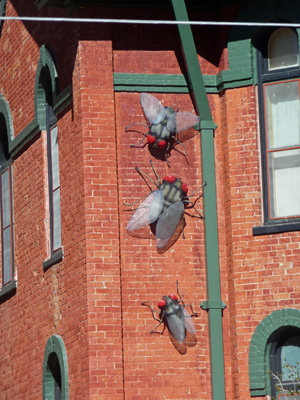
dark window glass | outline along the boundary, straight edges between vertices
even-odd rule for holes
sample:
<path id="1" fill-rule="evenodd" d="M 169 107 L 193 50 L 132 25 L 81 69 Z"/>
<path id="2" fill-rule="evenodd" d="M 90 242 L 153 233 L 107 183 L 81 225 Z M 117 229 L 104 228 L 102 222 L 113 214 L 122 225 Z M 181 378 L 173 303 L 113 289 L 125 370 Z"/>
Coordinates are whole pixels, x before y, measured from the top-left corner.
<path id="1" fill-rule="evenodd" d="M 285 390 L 290 391 L 300 390 L 297 380 L 300 376 L 300 330 L 295 328 L 296 329 L 291 329 L 282 333 L 273 340 L 270 350 L 270 361 L 269 359 L 270 369 L 279 379 L 272 377 L 271 380 L 271 392 L 272 396 L 282 399 L 279 395 L 283 395 Z M 281 386 L 283 390 L 278 390 Z"/>

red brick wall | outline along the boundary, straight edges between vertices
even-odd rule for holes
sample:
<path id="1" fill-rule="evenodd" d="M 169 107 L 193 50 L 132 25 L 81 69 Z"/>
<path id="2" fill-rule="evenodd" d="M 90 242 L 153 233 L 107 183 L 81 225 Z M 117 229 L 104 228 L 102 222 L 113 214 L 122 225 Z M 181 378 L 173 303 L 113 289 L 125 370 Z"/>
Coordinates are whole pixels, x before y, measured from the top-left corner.
<path id="1" fill-rule="evenodd" d="M 41 399 L 42 364 L 46 342 L 51 335 L 58 334 L 63 338 L 68 356 L 70 399 L 201 399 L 211 399 L 208 325 L 206 312 L 200 309 L 200 303 L 206 299 L 206 284 L 203 221 L 186 215 L 185 239 L 181 237 L 166 253 L 158 253 L 153 233 L 145 239 L 128 236 L 126 226 L 132 213 L 124 204 L 136 201 L 149 192 L 148 186 L 135 170 L 136 166 L 154 178 L 149 162 L 151 158 L 160 178 L 171 172 L 188 184 L 191 193 L 202 184 L 201 171 L 200 138 L 196 136 L 185 142 L 188 159 L 175 150 L 171 151 L 170 168 L 164 162 L 153 157 L 147 147 L 137 149 L 129 147 L 143 138 L 137 131 L 126 132 L 124 127 L 133 122 L 146 123 L 137 93 L 114 93 L 113 72 L 181 74 L 184 67 L 175 28 L 146 28 L 130 26 L 60 25 L 5 22 L 0 43 L 1 93 L 9 103 L 12 113 L 15 136 L 34 118 L 34 90 L 40 45 L 47 44 L 55 53 L 60 91 L 73 82 L 73 103 L 58 117 L 59 136 L 63 261 L 43 273 L 42 262 L 48 258 L 46 147 L 44 131 L 38 135 L 14 160 L 15 263 L 18 276 L 17 294 L 0 303 L 0 349 L 3 356 L 0 368 L 2 392 L 7 399 Z M 226 393 L 228 399 L 249 399 L 248 354 L 251 337 L 258 323 L 273 310 L 288 307 L 299 307 L 299 296 L 295 287 L 295 278 L 299 273 L 299 232 L 252 237 L 252 227 L 262 223 L 259 138 L 256 104 L 256 93 L 254 87 L 243 87 L 208 96 L 214 119 L 218 126 L 215 136 L 215 144 L 219 241 L 222 300 L 228 305 L 223 314 L 223 323 Z M 187 348 L 186 354 L 179 354 L 173 346 L 167 333 L 150 335 L 150 331 L 156 326 L 149 309 L 140 303 L 148 300 L 156 307 L 162 296 L 176 291 L 176 279 L 188 305 L 193 304 L 198 317 L 194 318 L 197 334 L 197 346 Z M 206 74 L 214 74 L 227 67 L 226 30 L 210 36 L 218 42 L 218 47 L 210 46 L 210 42 L 201 40 L 205 32 L 200 28 L 194 30 L 202 71 Z M 190 95 L 173 94 L 153 94 L 173 109 L 194 112 Z M 31 8 L 19 1 L 8 3 L 7 15 L 32 15 Z M 64 15 L 62 11 L 46 9 L 41 15 Z M 108 11 L 98 9 L 91 15 L 103 17 Z M 146 128 L 137 126 L 137 130 L 147 132 Z M 202 210 L 201 198 L 196 209 Z"/>

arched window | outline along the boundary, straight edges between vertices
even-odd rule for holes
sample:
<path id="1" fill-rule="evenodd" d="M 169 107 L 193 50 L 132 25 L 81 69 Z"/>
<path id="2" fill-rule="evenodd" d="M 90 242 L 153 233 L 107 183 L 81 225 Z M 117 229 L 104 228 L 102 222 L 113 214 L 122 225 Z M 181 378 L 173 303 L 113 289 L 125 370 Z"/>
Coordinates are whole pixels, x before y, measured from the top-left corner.
<path id="1" fill-rule="evenodd" d="M 276 30 L 272 33 L 268 42 L 268 69 L 271 70 L 286 68 L 300 65 L 299 64 L 299 60 L 298 39 L 297 34 L 292 30 L 288 28 L 282 28 Z"/>
<path id="2" fill-rule="evenodd" d="M 49 198 L 50 220 L 50 237 L 51 255 L 61 248 L 61 223 L 60 200 L 59 162 L 58 141 L 58 136 L 57 119 L 53 111 L 53 102 L 51 86 L 51 79 L 49 70 L 47 67 L 43 67 L 40 76 L 40 82 L 45 94 L 45 107 L 46 121 L 47 141 L 48 163 Z"/>
<path id="3" fill-rule="evenodd" d="M 2 274 L 1 279 L 2 283 L 0 293 L 2 295 L 16 288 L 14 278 L 14 243 L 13 220 L 13 200 L 12 177 L 12 165 L 9 150 L 9 143 L 11 135 L 10 112 L 8 104 L 3 98 L 0 98 L 0 192 L 1 214 L 1 256 Z"/>
<path id="4" fill-rule="evenodd" d="M 69 396 L 68 365 L 67 362 L 67 356 L 64 344 L 62 338 L 58 335 L 54 335 L 49 338 L 45 349 L 43 365 L 43 400 L 68 400 Z"/>
<path id="5" fill-rule="evenodd" d="M 48 176 L 48 191 L 49 195 L 48 199 L 49 205 L 49 242 L 50 252 L 49 257 L 44 263 L 44 271 L 52 265 L 62 259 L 61 226 L 60 191 L 59 162 L 59 135 L 56 116 L 53 109 L 54 100 L 57 94 L 57 74 L 52 55 L 46 47 L 42 46 L 41 51 L 41 55 L 38 66 L 37 73 L 35 100 L 36 106 L 36 116 L 41 130 L 46 130 L 47 144 Z"/>
<path id="6" fill-rule="evenodd" d="M 286 398 L 283 396 L 284 391 L 293 388 L 292 378 L 295 373 L 300 372 L 298 361 L 300 364 L 300 310 L 295 308 L 287 308 L 274 311 L 263 319 L 257 326 L 251 340 L 249 351 L 249 370 L 250 392 L 251 397 L 264 396 L 268 395 L 277 400 L 290 400 L 290 397 Z M 283 390 L 277 391 L 275 386 L 282 385 Z M 299 395 L 292 398 L 298 400 Z M 276 376 L 281 380 L 279 381 Z"/>
<path id="7" fill-rule="evenodd" d="M 300 78 L 298 36 L 296 30 L 287 28 L 265 31 L 258 39 L 258 81 L 260 114 L 262 161 L 264 219 L 265 223 L 277 224 L 299 222 L 300 214 L 300 92 Z"/>
<path id="8" fill-rule="evenodd" d="M 273 339 L 270 347 L 269 364 L 269 368 L 272 373 L 270 376 L 271 395 L 276 398 L 276 395 L 287 393 L 284 391 L 295 391 L 299 386 L 296 379 L 299 379 L 300 369 L 300 329 L 291 329 L 282 331 Z"/>

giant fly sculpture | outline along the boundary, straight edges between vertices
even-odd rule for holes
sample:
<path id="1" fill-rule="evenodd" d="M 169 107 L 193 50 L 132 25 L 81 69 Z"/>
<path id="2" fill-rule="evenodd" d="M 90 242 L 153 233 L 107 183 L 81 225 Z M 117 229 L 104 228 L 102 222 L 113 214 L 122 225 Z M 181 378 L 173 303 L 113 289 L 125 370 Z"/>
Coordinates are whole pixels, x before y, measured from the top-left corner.
<path id="1" fill-rule="evenodd" d="M 137 123 L 133 123 L 127 126 L 126 131 L 133 125 L 141 125 L 146 126 L 149 130 L 147 134 L 141 133 L 144 135 L 142 142 L 129 146 L 132 147 L 144 147 L 147 143 L 143 144 L 146 137 L 148 144 L 151 149 L 156 149 L 163 152 L 165 160 L 169 166 L 167 158 L 171 148 L 175 142 L 184 147 L 186 157 L 187 153 L 185 147 L 179 135 L 182 132 L 196 125 L 200 121 L 200 117 L 190 112 L 179 112 L 170 107 L 164 107 L 158 99 L 151 95 L 146 93 L 140 93 L 140 99 L 141 105 L 149 124 Z"/>
<path id="2" fill-rule="evenodd" d="M 161 181 L 153 166 L 152 162 L 150 161 L 151 166 L 157 179 L 157 183 L 137 167 L 136 170 L 142 175 L 148 178 L 158 189 L 151 192 L 135 211 L 131 217 L 127 225 L 128 234 L 134 232 L 148 225 L 155 224 L 155 234 L 158 250 L 168 248 L 168 244 L 180 223 L 182 224 L 181 232 L 183 233 L 185 223 L 184 214 L 186 208 L 194 208 L 197 214 L 198 218 L 202 218 L 201 214 L 195 209 L 195 203 L 188 199 L 206 184 L 203 184 L 189 196 L 187 195 L 188 191 L 188 187 L 181 179 L 169 174 Z"/>
<path id="3" fill-rule="evenodd" d="M 183 301 L 183 295 L 180 291 L 178 285 L 178 281 L 176 281 L 177 292 L 180 296 L 180 300 L 175 294 L 166 295 L 159 301 L 158 305 L 159 311 L 155 311 L 149 302 L 144 302 L 141 304 L 149 307 L 155 320 L 160 323 L 149 333 L 152 334 L 164 323 L 167 327 L 169 331 L 171 339 L 175 347 L 183 354 L 186 350 L 184 345 L 193 346 L 197 343 L 195 335 L 196 331 L 192 318 L 192 316 L 198 316 L 193 310 L 192 306 L 190 304 L 192 315 L 186 310 L 186 306 Z M 155 316 L 156 312 L 160 314 L 160 319 Z M 164 331 L 158 333 L 162 334 Z"/>

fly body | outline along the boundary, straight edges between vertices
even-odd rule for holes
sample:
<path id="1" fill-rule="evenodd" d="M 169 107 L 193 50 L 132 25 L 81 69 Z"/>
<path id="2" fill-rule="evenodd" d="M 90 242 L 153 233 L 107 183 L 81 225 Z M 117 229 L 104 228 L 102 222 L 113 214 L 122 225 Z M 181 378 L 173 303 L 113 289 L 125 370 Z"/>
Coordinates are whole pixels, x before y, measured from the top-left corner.
<path id="1" fill-rule="evenodd" d="M 156 240 L 158 249 L 161 249 L 165 247 L 177 229 L 178 225 L 182 222 L 182 231 L 184 226 L 184 217 L 185 207 L 191 203 L 193 208 L 195 203 L 192 203 L 187 195 L 188 191 L 188 187 L 181 179 L 171 175 L 167 175 L 161 182 L 151 162 L 151 164 L 158 181 L 157 183 L 136 168 L 138 172 L 148 177 L 157 188 L 157 190 L 152 191 L 149 195 L 134 212 L 129 221 L 127 227 L 128 232 L 134 232 L 146 226 L 154 223 L 156 224 L 155 231 Z"/>
<path id="2" fill-rule="evenodd" d="M 162 319 L 165 318 L 167 324 L 170 331 L 179 344 L 183 343 L 186 335 L 185 331 L 188 330 L 194 335 L 195 331 L 194 325 L 190 315 L 182 305 L 180 305 L 177 296 L 173 294 L 167 296 L 163 296 L 163 299 L 158 303 L 158 307 L 162 310 Z M 186 326 L 186 321 L 190 321 L 188 322 Z"/>
<path id="3" fill-rule="evenodd" d="M 129 145 L 132 147 L 143 147 L 145 138 L 146 138 L 150 147 L 156 149 L 164 151 L 166 162 L 170 148 L 174 142 L 181 145 L 185 148 L 179 139 L 178 134 L 194 126 L 200 121 L 200 117 L 190 112 L 179 112 L 170 107 L 163 107 L 160 101 L 152 95 L 145 93 L 141 93 L 140 100 L 144 113 L 150 125 L 135 123 L 130 124 L 126 129 L 137 124 L 145 126 L 149 128 L 148 133 L 144 134 L 142 142 L 135 145 Z"/>
<path id="4" fill-rule="evenodd" d="M 183 302 L 183 296 L 179 290 L 177 280 L 177 291 L 180 296 L 180 300 L 175 294 L 166 295 L 159 301 L 158 306 L 160 310 L 160 319 L 155 317 L 155 312 L 150 304 L 144 303 L 142 304 L 149 306 L 152 312 L 152 314 L 155 320 L 159 321 L 159 323 L 150 333 L 152 334 L 164 321 L 167 326 L 170 332 L 174 338 L 180 346 L 185 340 L 187 331 L 193 336 L 195 336 L 196 330 L 191 316 L 186 309 L 185 305 Z M 198 316 L 193 311 L 193 316 Z M 192 311 L 192 306 L 190 306 Z"/>

